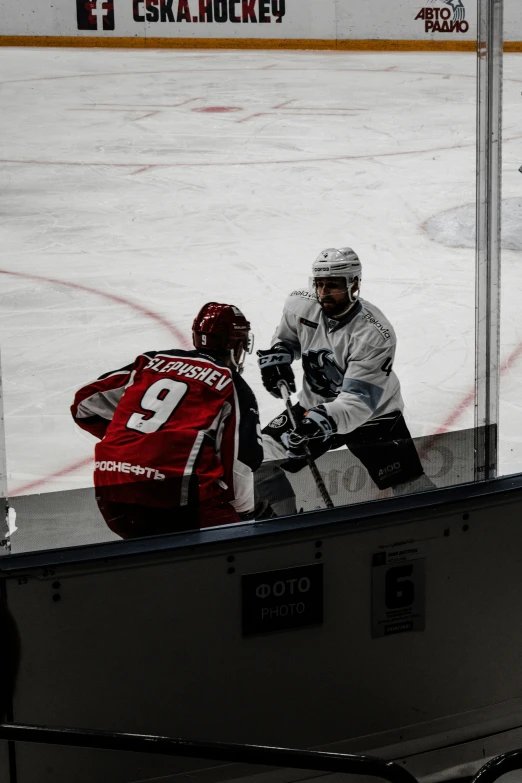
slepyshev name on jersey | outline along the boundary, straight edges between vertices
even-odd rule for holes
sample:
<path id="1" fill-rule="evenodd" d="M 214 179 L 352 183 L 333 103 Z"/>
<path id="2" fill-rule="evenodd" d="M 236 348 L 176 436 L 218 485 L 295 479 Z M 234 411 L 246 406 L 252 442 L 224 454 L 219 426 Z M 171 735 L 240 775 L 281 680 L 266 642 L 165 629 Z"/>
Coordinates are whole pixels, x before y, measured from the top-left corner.
<path id="1" fill-rule="evenodd" d="M 176 372 L 178 376 L 184 376 L 190 379 L 198 380 L 219 391 L 225 389 L 232 380 L 231 376 L 223 373 L 211 367 L 198 365 L 181 361 L 169 361 L 165 359 L 154 358 L 145 366 L 144 370 L 153 370 L 159 373 Z"/>

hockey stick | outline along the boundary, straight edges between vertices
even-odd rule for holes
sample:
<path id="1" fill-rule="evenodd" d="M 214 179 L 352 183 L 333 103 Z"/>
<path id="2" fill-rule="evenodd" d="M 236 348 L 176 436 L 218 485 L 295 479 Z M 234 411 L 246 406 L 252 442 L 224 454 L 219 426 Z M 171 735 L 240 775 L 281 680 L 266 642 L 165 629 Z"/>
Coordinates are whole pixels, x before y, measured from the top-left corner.
<path id="1" fill-rule="evenodd" d="M 307 463 L 309 467 L 322 498 L 327 508 L 335 508 L 332 501 L 323 479 L 318 469 L 307 442 L 305 441 L 303 445 Z M 296 421 L 292 410 L 290 392 L 288 386 L 284 381 L 280 381 L 278 384 L 287 412 L 291 424 L 294 429 L 296 428 Z"/>

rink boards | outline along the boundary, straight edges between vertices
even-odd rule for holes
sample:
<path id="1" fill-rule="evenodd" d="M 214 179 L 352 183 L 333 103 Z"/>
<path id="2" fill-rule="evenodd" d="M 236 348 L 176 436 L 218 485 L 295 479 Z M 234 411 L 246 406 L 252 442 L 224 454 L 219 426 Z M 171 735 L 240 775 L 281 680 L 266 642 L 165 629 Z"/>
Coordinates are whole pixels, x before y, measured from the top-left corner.
<path id="1" fill-rule="evenodd" d="M 8 601 L 21 633 L 22 660 L 13 711 L 14 721 L 252 743 L 369 753 L 399 760 L 416 775 L 436 774 L 455 766 L 474 768 L 490 755 L 522 745 L 522 631 L 518 618 L 522 594 L 519 555 L 522 539 L 520 521 L 521 479 L 515 478 L 407 498 L 307 514 L 299 518 L 161 538 L 14 556 L 2 560 Z M 127 782 L 188 774 L 210 781 L 233 779 L 259 772 L 250 768 L 54 747 L 16 745 L 17 783 Z M 296 780 L 290 773 L 274 773 L 265 780 Z M 6 754 L 0 762 L 1 778 L 8 781 Z"/>
<path id="2" fill-rule="evenodd" d="M 16 528 L 11 537 L 12 553 L 19 553 L 119 540 L 106 526 L 96 504 L 93 487 L 81 489 L 12 497 L 9 504 L 16 513 Z M 439 488 L 449 487 L 474 481 L 476 468 L 474 464 L 475 430 L 465 430 L 414 439 L 426 473 Z M 326 453 L 316 461 L 335 507 L 348 506 L 393 496 L 391 490 L 379 491 L 360 462 L 346 448 Z M 324 507 L 319 490 L 307 466 L 298 473 L 288 476 L 295 492 L 298 512 L 310 512 Z"/>
<path id="3" fill-rule="evenodd" d="M 83 0 L 58 0 L 51 6 L 42 7 L 36 0 L 28 0 L 17 8 L 3 0 L 0 7 L 4 21 L 2 35 L 4 45 L 65 45 L 130 46 L 204 46 L 213 41 L 217 45 L 235 46 L 274 47 L 279 42 L 288 47 L 350 48 L 350 42 L 355 41 L 357 48 L 376 49 L 381 41 L 389 44 L 385 48 L 409 49 L 442 48 L 446 45 L 455 50 L 474 46 L 477 32 L 476 0 L 469 0 L 447 7 L 445 0 L 397 0 L 392 4 L 383 0 L 368 0 L 363 4 L 342 3 L 337 0 L 164 0 L 125 0 L 119 3 L 87 3 Z M 506 40 L 519 43 L 522 38 L 522 11 L 517 0 L 505 0 Z"/>
<path id="4" fill-rule="evenodd" d="M 335 0 L 157 0 L 124 0 L 120 3 L 86 2 L 82 0 L 58 0 L 51 6 L 42 7 L 36 0 L 29 0 L 17 7 L 0 0 L 0 11 L 4 20 L 0 45 L 14 46 L 21 45 L 37 46 L 170 47 L 290 48 L 420 50 L 474 50 L 477 36 L 477 0 L 446 4 L 447 0 L 396 0 L 393 4 L 383 0 L 368 0 L 363 4 L 343 3 Z M 513 51 L 520 51 L 522 36 L 522 10 L 517 0 L 504 0 L 506 38 Z"/>

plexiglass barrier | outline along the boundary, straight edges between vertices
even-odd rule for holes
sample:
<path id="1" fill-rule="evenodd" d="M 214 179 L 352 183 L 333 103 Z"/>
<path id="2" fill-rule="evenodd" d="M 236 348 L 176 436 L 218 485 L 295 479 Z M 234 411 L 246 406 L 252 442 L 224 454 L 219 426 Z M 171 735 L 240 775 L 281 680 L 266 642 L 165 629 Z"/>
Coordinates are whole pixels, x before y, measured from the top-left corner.
<path id="1" fill-rule="evenodd" d="M 522 423 L 520 401 L 520 376 L 522 349 L 520 338 L 519 292 L 520 288 L 520 264 L 522 245 L 520 225 L 522 176 L 519 170 L 522 164 L 519 132 L 522 104 L 519 79 L 520 61 L 519 50 L 510 46 L 510 32 L 513 27 L 516 10 L 508 3 L 504 3 L 504 34 L 506 41 L 506 50 L 504 54 L 503 89 L 502 178 L 502 271 L 500 295 L 501 311 L 500 330 L 499 386 L 499 475 L 519 474 L 522 469 Z"/>
<path id="2" fill-rule="evenodd" d="M 13 552 L 58 547 L 162 532 L 305 512 L 329 505 L 349 505 L 488 479 L 514 464 L 508 443 L 497 452 L 498 388 L 506 352 L 499 349 L 500 128 L 502 55 L 502 1 L 448 3 L 444 0 L 399 5 L 410 40 L 373 0 L 372 40 L 387 40 L 382 50 L 350 50 L 349 24 L 336 51 L 71 50 L 0 49 L 6 83 L 5 112 L 6 252 L 2 271 L 2 337 L 7 489 L 10 496 Z M 200 325 L 194 353 L 192 321 L 208 301 L 234 305 L 237 330 L 247 318 L 256 341 L 240 380 L 231 372 L 239 357 Z M 279 379 L 289 383 L 295 427 L 282 399 L 275 399 Z M 307 437 L 322 481 L 315 479 L 302 448 Z M 511 336 L 515 340 L 516 273 L 513 268 Z M 511 392 L 501 398 L 501 411 L 514 404 Z M 337 8 L 339 31 L 348 22 Z"/>
<path id="3" fill-rule="evenodd" d="M 0 358 L 0 540 L 1 538 L 0 550 L 4 553 L 10 552 L 9 527 L 9 511 L 8 500 L 7 477 L 5 430 L 4 414 L 3 409 L 3 394 L 1 370 L 1 355 Z"/>

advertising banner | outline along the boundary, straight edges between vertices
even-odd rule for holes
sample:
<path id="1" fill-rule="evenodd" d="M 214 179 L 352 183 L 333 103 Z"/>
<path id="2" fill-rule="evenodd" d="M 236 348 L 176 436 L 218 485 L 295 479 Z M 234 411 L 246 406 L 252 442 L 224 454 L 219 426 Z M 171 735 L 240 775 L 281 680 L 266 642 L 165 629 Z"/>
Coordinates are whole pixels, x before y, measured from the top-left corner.
<path id="1" fill-rule="evenodd" d="M 306 42 L 328 48 L 392 48 L 393 42 L 398 42 L 398 48 L 437 48 L 444 48 L 444 42 L 468 42 L 472 47 L 477 31 L 477 0 L 396 0 L 392 4 L 386 0 L 367 0 L 357 3 L 340 0 L 55 0 L 51 7 L 34 0 L 28 0 L 14 5 L 6 0 L 0 0 L 3 23 L 0 38 L 0 43 L 10 43 L 4 39 L 13 36 L 53 36 L 73 38 L 103 38 L 109 46 L 111 38 L 130 38 L 139 46 L 139 40 L 167 38 L 199 41 L 209 39 L 245 40 L 248 47 L 248 40 L 297 41 L 306 49 Z M 508 41 L 522 41 L 522 8 L 519 0 L 505 0 L 505 36 Z"/>
<path id="2" fill-rule="evenodd" d="M 44 6 L 36 0 L 28 0 L 12 9 L 5 0 L 0 0 L 3 19 L 8 20 L 3 26 L 2 35 L 74 36 L 83 37 L 179 38 L 310 39 L 336 39 L 336 10 L 334 0 L 56 0 L 52 7 Z"/>
<path id="3" fill-rule="evenodd" d="M 388 3 L 381 0 L 372 0 L 359 4 L 348 3 L 337 0 L 337 17 L 338 21 L 337 34 L 339 40 L 359 39 L 372 40 L 404 40 L 413 41 L 476 40 L 477 10 L 476 0 L 404 0 L 400 2 Z"/>

